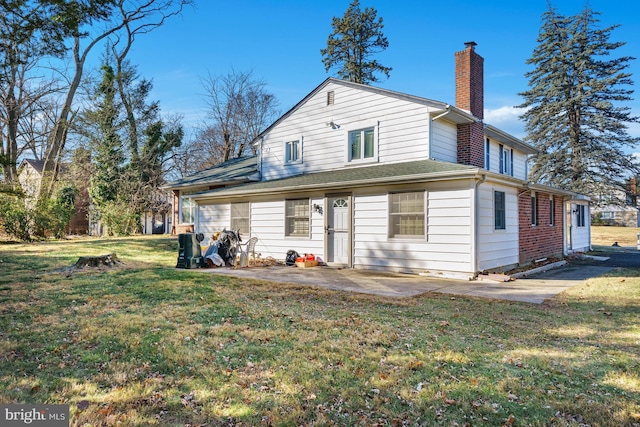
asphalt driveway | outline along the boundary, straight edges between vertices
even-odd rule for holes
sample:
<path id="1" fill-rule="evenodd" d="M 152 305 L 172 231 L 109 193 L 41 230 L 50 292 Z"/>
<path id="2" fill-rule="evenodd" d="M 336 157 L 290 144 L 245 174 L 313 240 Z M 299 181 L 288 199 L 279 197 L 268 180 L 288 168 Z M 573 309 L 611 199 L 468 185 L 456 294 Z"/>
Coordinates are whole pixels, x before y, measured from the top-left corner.
<path id="1" fill-rule="evenodd" d="M 572 260 L 564 265 L 546 270 L 542 269 L 508 282 L 485 280 L 469 281 L 404 274 L 352 269 L 340 269 L 322 266 L 310 268 L 302 268 L 281 266 L 238 268 L 216 268 L 202 270 L 212 274 L 226 275 L 270 282 L 290 283 L 343 291 L 395 297 L 410 297 L 429 292 L 434 292 L 452 295 L 461 295 L 541 304 L 546 300 L 590 278 L 599 276 L 616 267 L 640 267 L 640 251 L 633 250 L 611 252 L 598 252 L 596 257 L 589 257 Z"/>

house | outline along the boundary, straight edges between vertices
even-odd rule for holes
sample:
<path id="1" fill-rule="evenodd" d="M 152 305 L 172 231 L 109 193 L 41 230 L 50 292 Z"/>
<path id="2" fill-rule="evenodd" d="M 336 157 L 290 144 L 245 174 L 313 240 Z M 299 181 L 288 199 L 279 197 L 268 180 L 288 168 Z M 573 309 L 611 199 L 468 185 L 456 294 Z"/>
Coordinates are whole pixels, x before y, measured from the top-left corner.
<path id="1" fill-rule="evenodd" d="M 592 217 L 593 224 L 598 224 L 614 226 L 633 227 L 640 227 L 640 202 L 638 196 L 640 193 L 638 189 L 638 177 L 633 177 L 629 179 L 626 192 L 621 191 L 616 194 L 610 194 L 599 198 L 599 205 L 592 209 Z"/>
<path id="2" fill-rule="evenodd" d="M 175 232 L 196 231 L 208 237 L 218 230 L 239 228 L 244 239 L 258 237 L 256 252 L 282 260 L 291 248 L 302 254 L 311 252 L 326 263 L 339 266 L 471 278 L 484 271 L 498 271 L 544 258 L 590 249 L 589 200 L 573 193 L 529 182 L 527 161 L 537 150 L 520 140 L 483 121 L 483 58 L 475 52 L 475 43 L 469 42 L 464 50 L 456 53 L 456 105 L 331 78 L 327 79 L 257 137 L 254 142 L 258 155 L 229 162 L 167 185 L 175 192 Z"/>
<path id="3" fill-rule="evenodd" d="M 42 178 L 44 164 L 44 160 L 28 159 L 23 159 L 17 169 L 19 183 L 25 195 L 25 204 L 28 209 L 34 209 L 40 189 Z M 86 189 L 82 189 L 79 196 L 75 201 L 75 213 L 72 217 L 66 230 L 67 234 L 87 234 L 89 227 L 88 213 L 89 197 Z M 60 173 L 66 174 L 69 168 L 64 164 Z"/>

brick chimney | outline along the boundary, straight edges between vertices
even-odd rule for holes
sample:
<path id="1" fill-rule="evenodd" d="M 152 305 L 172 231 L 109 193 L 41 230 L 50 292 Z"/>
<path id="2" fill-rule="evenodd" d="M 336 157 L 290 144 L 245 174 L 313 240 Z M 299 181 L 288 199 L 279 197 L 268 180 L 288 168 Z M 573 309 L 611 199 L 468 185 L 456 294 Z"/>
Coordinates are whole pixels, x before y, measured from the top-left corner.
<path id="1" fill-rule="evenodd" d="M 479 120 L 478 122 L 459 125 L 457 131 L 458 147 L 457 159 L 458 163 L 480 167 L 484 167 L 484 133 L 482 120 L 484 107 L 483 58 L 475 52 L 476 43 L 472 41 L 465 43 L 465 50 L 455 53 L 456 98 L 456 107 L 469 112 Z"/>

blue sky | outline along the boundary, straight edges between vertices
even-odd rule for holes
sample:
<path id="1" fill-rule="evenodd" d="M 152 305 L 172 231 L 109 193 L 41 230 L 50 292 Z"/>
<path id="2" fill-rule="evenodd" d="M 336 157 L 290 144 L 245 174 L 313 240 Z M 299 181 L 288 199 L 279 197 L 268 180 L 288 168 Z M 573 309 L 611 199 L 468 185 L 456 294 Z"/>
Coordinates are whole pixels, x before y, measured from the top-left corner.
<path id="1" fill-rule="evenodd" d="M 196 0 L 197 4 L 155 31 L 136 40 L 130 58 L 142 75 L 154 81 L 153 99 L 159 99 L 163 114 L 182 114 L 187 127 L 201 123 L 206 114 L 201 78 L 208 74 L 223 75 L 232 71 L 252 71 L 254 77 L 263 80 L 279 101 L 280 108 L 284 113 L 331 75 L 325 72 L 320 51 L 326 44 L 333 16 L 343 16 L 351 0 L 294 1 L 290 0 L 238 0 L 234 1 Z M 532 68 L 525 64 L 535 47 L 543 13 L 547 10 L 547 0 L 491 0 L 483 2 L 475 0 L 438 1 L 424 0 L 360 0 L 361 7 L 374 7 L 382 19 L 390 47 L 376 57 L 383 65 L 392 67 L 390 78 L 374 84 L 375 86 L 454 104 L 454 52 L 464 49 L 464 42 L 476 41 L 476 50 L 485 60 L 485 121 L 519 137 L 524 137 L 523 127 L 512 107 L 523 102 L 518 93 L 528 89 L 525 73 Z M 617 51 L 616 56 L 629 55 L 639 59 L 632 62 L 631 70 L 635 82 L 640 85 L 640 4 L 636 0 L 589 0 L 590 7 L 600 13 L 601 27 L 619 24 L 611 40 L 628 42 Z M 586 3 L 580 0 L 552 0 L 553 6 L 563 15 L 579 14 Z M 630 105 L 636 115 L 640 115 L 640 91 Z M 640 126 L 633 124 L 629 133 L 640 137 Z"/>

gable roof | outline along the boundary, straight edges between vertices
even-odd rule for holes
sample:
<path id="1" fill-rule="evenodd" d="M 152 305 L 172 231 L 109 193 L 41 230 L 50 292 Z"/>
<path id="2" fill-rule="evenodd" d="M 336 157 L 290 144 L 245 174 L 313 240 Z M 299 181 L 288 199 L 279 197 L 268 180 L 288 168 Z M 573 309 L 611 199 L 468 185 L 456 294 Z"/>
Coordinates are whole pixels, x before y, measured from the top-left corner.
<path id="1" fill-rule="evenodd" d="M 443 102 L 399 92 L 367 85 L 329 77 L 307 95 L 262 132 L 253 140 L 252 145 L 258 143 L 263 136 L 276 126 L 287 118 L 303 105 L 311 98 L 330 84 L 334 84 L 369 92 L 391 97 L 427 106 L 436 109 L 435 113 L 447 111 L 451 120 L 457 123 L 471 122 L 480 120 L 470 114 L 462 110 Z"/>
<path id="2" fill-rule="evenodd" d="M 476 167 L 432 160 L 415 161 L 384 164 L 377 164 L 370 166 L 344 168 L 328 171 L 305 174 L 285 178 L 249 183 L 232 187 L 221 188 L 190 195 L 194 200 L 199 200 L 222 197 L 244 196 L 269 193 L 269 194 L 284 193 L 296 191 L 348 189 L 358 186 L 368 186 L 386 184 L 396 184 L 416 182 L 423 182 L 427 180 L 469 178 L 485 172 Z"/>
<path id="3" fill-rule="evenodd" d="M 251 155 L 229 160 L 225 162 L 203 170 L 191 175 L 167 184 L 162 188 L 173 189 L 183 189 L 189 187 L 197 187 L 221 185 L 235 185 L 251 181 L 255 181 L 259 179 L 257 160 L 257 156 Z"/>
<path id="4" fill-rule="evenodd" d="M 42 160 L 30 159 L 24 159 L 19 166 L 18 169 L 20 169 L 26 166 L 26 165 L 30 165 L 37 173 L 41 175 L 43 170 L 44 165 L 44 161 Z"/>

